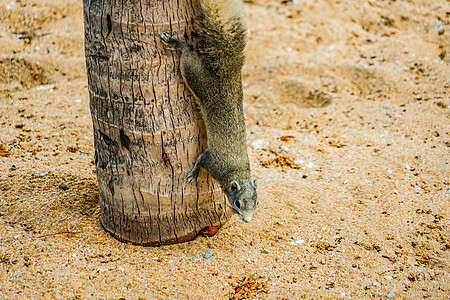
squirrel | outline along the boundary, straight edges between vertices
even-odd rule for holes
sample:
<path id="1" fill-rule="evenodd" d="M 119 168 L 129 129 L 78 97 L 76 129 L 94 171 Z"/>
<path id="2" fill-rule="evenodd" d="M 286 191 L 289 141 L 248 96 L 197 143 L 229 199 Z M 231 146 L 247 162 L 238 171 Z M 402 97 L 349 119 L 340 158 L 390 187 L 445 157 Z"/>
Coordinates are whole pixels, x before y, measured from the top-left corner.
<path id="1" fill-rule="evenodd" d="M 186 84 L 196 99 L 206 126 L 208 148 L 197 159 L 193 167 L 186 175 L 189 183 L 198 178 L 200 168 L 204 169 L 218 182 L 226 195 L 231 206 L 241 219 L 246 222 L 250 222 L 258 203 L 256 190 L 258 181 L 250 178 L 250 166 L 246 144 L 246 131 L 243 108 L 243 96 L 241 71 L 244 63 L 244 51 L 246 36 L 246 29 L 243 23 L 243 5 L 242 0 L 199 0 L 202 16 L 194 23 L 198 41 L 197 49 L 185 41 L 174 39 L 170 33 L 164 32 L 160 36 L 167 49 L 181 51 L 180 66 L 182 76 Z"/>

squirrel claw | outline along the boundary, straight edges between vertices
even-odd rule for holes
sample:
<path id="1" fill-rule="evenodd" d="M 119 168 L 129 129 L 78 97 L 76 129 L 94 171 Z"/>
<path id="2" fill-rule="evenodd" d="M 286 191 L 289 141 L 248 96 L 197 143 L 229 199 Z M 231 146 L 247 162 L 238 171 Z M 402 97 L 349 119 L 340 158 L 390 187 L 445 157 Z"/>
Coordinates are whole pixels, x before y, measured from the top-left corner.
<path id="1" fill-rule="evenodd" d="M 192 169 L 192 170 L 188 172 L 187 177 L 188 182 L 192 182 L 194 179 L 198 179 L 199 174 L 199 170 L 195 168 Z"/>
<path id="2" fill-rule="evenodd" d="M 168 32 L 164 32 L 160 34 L 160 37 L 162 42 L 166 47 L 166 49 L 171 50 L 177 50 L 178 48 L 178 41 L 172 38 L 172 34 Z"/>
<path id="3" fill-rule="evenodd" d="M 168 32 L 164 32 L 160 34 L 161 39 L 164 44 L 169 44 L 169 43 L 172 38 L 172 37 L 171 33 Z"/>

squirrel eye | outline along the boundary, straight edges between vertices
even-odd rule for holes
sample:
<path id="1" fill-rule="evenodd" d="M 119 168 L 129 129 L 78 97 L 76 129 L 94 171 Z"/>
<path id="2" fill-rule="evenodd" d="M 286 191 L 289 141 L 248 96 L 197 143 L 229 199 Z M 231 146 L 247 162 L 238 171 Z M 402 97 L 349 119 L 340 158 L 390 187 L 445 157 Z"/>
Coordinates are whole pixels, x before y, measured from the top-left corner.
<path id="1" fill-rule="evenodd" d="M 241 204 L 239 200 L 235 200 L 234 203 L 234 205 L 238 208 L 240 208 Z"/>

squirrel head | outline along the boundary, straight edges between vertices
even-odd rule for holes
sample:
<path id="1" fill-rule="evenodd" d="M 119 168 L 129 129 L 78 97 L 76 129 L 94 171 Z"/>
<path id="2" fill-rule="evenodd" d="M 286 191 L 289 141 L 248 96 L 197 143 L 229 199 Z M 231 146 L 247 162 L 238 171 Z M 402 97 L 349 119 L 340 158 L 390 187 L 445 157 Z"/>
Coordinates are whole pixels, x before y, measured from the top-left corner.
<path id="1" fill-rule="evenodd" d="M 253 182 L 250 178 L 246 179 L 235 180 L 231 182 L 227 188 L 225 188 L 225 192 L 232 207 L 236 212 L 241 219 L 246 222 L 250 222 L 255 210 L 258 203 L 257 195 L 256 190 L 258 184 L 258 180 L 256 178 Z"/>

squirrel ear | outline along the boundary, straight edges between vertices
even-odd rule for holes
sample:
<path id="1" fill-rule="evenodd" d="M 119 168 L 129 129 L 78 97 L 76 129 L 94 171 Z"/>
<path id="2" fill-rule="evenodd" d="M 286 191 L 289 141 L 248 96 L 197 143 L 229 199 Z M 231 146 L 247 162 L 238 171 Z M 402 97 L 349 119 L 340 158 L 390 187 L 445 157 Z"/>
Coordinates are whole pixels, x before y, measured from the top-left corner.
<path id="1" fill-rule="evenodd" d="M 236 191 L 240 190 L 240 187 L 237 181 L 233 181 L 231 184 L 231 189 L 232 191 Z"/>
<path id="2" fill-rule="evenodd" d="M 256 188 L 258 185 L 258 179 L 255 179 L 253 182 L 253 186 Z"/>

